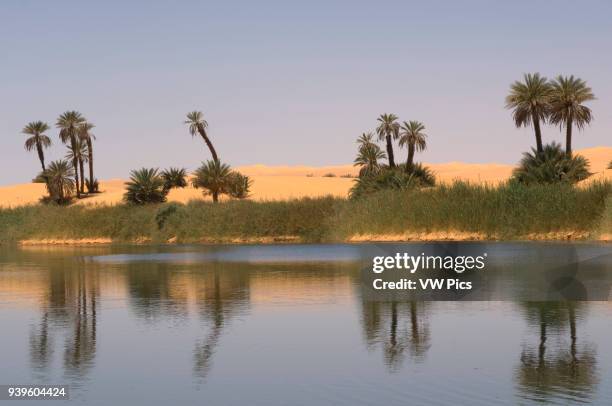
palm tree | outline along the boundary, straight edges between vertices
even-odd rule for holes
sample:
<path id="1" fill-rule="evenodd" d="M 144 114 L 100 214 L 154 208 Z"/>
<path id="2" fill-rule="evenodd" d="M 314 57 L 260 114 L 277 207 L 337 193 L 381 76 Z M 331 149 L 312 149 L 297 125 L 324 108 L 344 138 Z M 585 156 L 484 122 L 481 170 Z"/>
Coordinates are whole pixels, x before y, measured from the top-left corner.
<path id="1" fill-rule="evenodd" d="M 165 188 L 164 179 L 158 174 L 158 169 L 150 168 L 141 168 L 143 169 L 131 171 L 130 177 L 130 181 L 125 183 L 127 191 L 124 195 L 124 200 L 130 203 L 138 204 L 155 203 L 164 203 L 169 190 Z"/>
<path id="2" fill-rule="evenodd" d="M 406 171 L 410 171 L 413 166 L 414 155 L 415 151 L 422 151 L 426 149 L 426 140 L 427 134 L 424 133 L 425 127 L 421 122 L 415 121 L 406 122 L 404 121 L 401 128 L 399 143 L 400 147 L 407 145 L 408 149 L 408 154 L 406 166 Z"/>
<path id="3" fill-rule="evenodd" d="M 93 168 L 93 140 L 97 138 L 90 131 L 95 127 L 93 123 L 85 122 L 79 127 L 79 138 L 85 142 L 87 147 L 87 159 L 89 166 L 89 185 L 93 186 L 95 183 Z M 90 193 L 94 190 L 89 190 Z"/>
<path id="4" fill-rule="evenodd" d="M 206 193 L 212 195 L 213 202 L 218 202 L 218 198 L 221 193 L 226 193 L 229 188 L 229 184 L 231 180 L 231 170 L 229 165 L 223 164 L 217 160 L 209 160 L 194 172 L 194 177 L 192 181 L 193 188 L 202 188 L 206 190 Z"/>
<path id="5" fill-rule="evenodd" d="M 84 186 L 85 181 L 84 170 L 84 162 L 88 162 L 88 150 L 87 145 L 83 142 L 81 138 L 77 138 L 74 151 L 71 144 L 68 148 L 68 151 L 65 157 L 68 161 L 72 161 L 76 158 L 78 164 L 79 178 L 80 182 L 79 187 L 81 193 L 84 193 Z"/>
<path id="6" fill-rule="evenodd" d="M 45 173 L 47 180 L 47 189 L 52 200 L 58 203 L 65 203 L 70 200 L 72 193 L 75 188 L 75 184 L 73 179 L 74 175 L 74 170 L 67 161 L 60 160 L 51 162 Z"/>
<path id="7" fill-rule="evenodd" d="M 515 81 L 511 86 L 510 93 L 506 98 L 506 109 L 513 109 L 513 118 L 517 127 L 533 125 L 536 139 L 536 148 L 538 153 L 541 153 L 543 149 L 542 136 L 540 126 L 540 122 L 546 122 L 550 111 L 551 87 L 546 78 L 541 76 L 538 72 L 534 74 L 524 74 L 524 82 Z"/>
<path id="8" fill-rule="evenodd" d="M 187 179 L 186 181 L 187 174 L 186 169 L 182 168 L 176 168 L 172 167 L 162 171 L 160 175 L 164 181 L 164 187 L 168 190 L 175 188 L 183 188 L 187 186 Z"/>
<path id="9" fill-rule="evenodd" d="M 388 157 L 390 167 L 395 167 L 394 157 L 393 150 L 392 139 L 397 139 L 399 135 L 399 125 L 397 122 L 398 117 L 393 114 L 381 114 L 377 120 L 380 123 L 376 130 L 380 140 L 386 140 L 387 157 Z"/>
<path id="10" fill-rule="evenodd" d="M 560 75 L 556 79 L 552 81 L 551 113 L 550 118 L 551 122 L 558 125 L 562 128 L 565 126 L 566 130 L 566 154 L 571 157 L 572 151 L 571 143 L 572 141 L 572 128 L 574 124 L 579 130 L 582 129 L 592 121 L 592 114 L 590 109 L 582 103 L 596 99 L 590 87 L 587 86 L 586 82 L 573 76 L 565 77 Z"/>
<path id="11" fill-rule="evenodd" d="M 58 117 L 56 127 L 60 129 L 60 138 L 63 143 L 67 143 L 70 142 L 70 146 L 73 151 L 77 151 L 77 140 L 79 133 L 79 129 L 82 124 L 85 123 L 85 119 L 78 111 L 67 111 Z M 80 198 L 80 192 L 78 186 L 79 184 L 78 163 L 76 155 L 74 154 L 72 162 L 74 170 L 75 182 L 77 189 L 77 198 Z"/>
<path id="12" fill-rule="evenodd" d="M 50 127 L 47 123 L 41 121 L 29 122 L 23 129 L 22 133 L 31 136 L 26 141 L 24 146 L 27 151 L 30 151 L 36 148 L 43 172 L 46 170 L 44 158 L 44 148 L 48 148 L 51 144 L 50 138 L 44 134 Z"/>
<path id="13" fill-rule="evenodd" d="M 353 165 L 361 167 L 359 175 L 362 176 L 366 176 L 378 173 L 380 166 L 378 160 L 386 158 L 386 154 L 380 148 L 380 147 L 373 142 L 373 133 L 364 133 L 357 141 L 359 145 L 359 151 Z"/>
<path id="14" fill-rule="evenodd" d="M 206 120 L 204 120 L 202 112 L 197 111 L 193 111 L 187 114 L 187 119 L 184 123 L 189 125 L 189 131 L 192 136 L 198 134 L 203 138 L 211 153 L 212 157 L 214 161 L 219 161 L 216 151 L 211 142 L 206 132 L 207 124 Z"/>

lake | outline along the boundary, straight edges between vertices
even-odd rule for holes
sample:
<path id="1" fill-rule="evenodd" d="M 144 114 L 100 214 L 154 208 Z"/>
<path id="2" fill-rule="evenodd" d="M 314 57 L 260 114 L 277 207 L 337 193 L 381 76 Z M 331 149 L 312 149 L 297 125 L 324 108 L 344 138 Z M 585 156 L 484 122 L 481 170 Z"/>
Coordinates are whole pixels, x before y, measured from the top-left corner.
<path id="1" fill-rule="evenodd" d="M 99 405 L 119 404 L 140 405 L 196 404 L 211 405 L 423 405 L 612 404 L 612 302 L 608 302 L 612 277 L 610 246 L 601 244 L 491 243 L 462 243 L 454 244 L 374 244 L 352 245 L 186 246 L 0 247 L 0 361 L 0 384 L 69 384 L 71 403 Z M 490 264 L 478 278 L 478 295 L 437 300 L 414 300 L 400 292 L 387 296 L 369 292 L 366 274 L 373 255 L 396 252 L 487 252 Z"/>

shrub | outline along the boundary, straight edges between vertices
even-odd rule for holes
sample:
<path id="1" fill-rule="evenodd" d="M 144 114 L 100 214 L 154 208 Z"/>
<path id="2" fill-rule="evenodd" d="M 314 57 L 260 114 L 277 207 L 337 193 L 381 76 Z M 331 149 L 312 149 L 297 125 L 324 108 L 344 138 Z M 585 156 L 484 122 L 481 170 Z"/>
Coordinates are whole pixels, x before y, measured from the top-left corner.
<path id="1" fill-rule="evenodd" d="M 93 183 L 91 183 L 89 179 L 86 179 L 85 182 L 88 192 L 89 193 L 99 193 L 99 182 L 96 177 L 93 181 Z"/>
<path id="2" fill-rule="evenodd" d="M 68 204 L 72 199 L 72 195 L 75 189 L 74 176 L 74 171 L 71 165 L 66 160 L 58 160 L 50 163 L 45 173 L 48 180 L 46 185 L 49 196 L 43 199 L 43 202 L 53 202 L 59 204 Z"/>
<path id="3" fill-rule="evenodd" d="M 42 172 L 42 171 L 38 173 L 35 178 L 32 179 L 32 183 L 46 183 L 46 178 L 44 172 Z"/>
<path id="4" fill-rule="evenodd" d="M 133 170 L 130 175 L 130 181 L 126 183 L 127 191 L 124 196 L 124 200 L 130 203 L 136 204 L 159 203 L 165 202 L 168 191 L 164 186 L 164 180 L 158 173 L 158 169 L 148 168 L 143 168 L 139 170 Z"/>
<path id="5" fill-rule="evenodd" d="M 384 190 L 405 190 L 415 188 L 419 186 L 419 182 L 413 175 L 409 174 L 402 170 L 392 169 L 384 169 L 377 173 L 357 178 L 354 185 L 349 192 L 349 196 L 351 199 L 355 199 Z"/>
<path id="6" fill-rule="evenodd" d="M 163 171 L 162 171 L 160 175 L 163 179 L 165 188 L 169 190 L 173 188 L 183 188 L 187 186 L 187 182 L 186 178 L 187 174 L 185 169 L 181 168 L 176 168 L 172 167 L 168 169 Z"/>
<path id="7" fill-rule="evenodd" d="M 252 180 L 247 176 L 235 171 L 232 171 L 229 176 L 229 180 L 227 188 L 227 193 L 230 197 L 238 199 L 243 199 L 249 197 L 250 189 L 252 182 Z"/>
<path id="8" fill-rule="evenodd" d="M 435 176 L 429 167 L 425 166 L 420 163 L 414 163 L 410 168 L 406 169 L 406 165 L 404 164 L 399 165 L 398 168 L 405 170 L 408 173 L 414 176 L 419 182 L 421 187 L 430 187 L 435 186 L 436 181 Z"/>
<path id="9" fill-rule="evenodd" d="M 248 197 L 252 182 L 250 178 L 235 171 L 231 170 L 230 166 L 215 160 L 209 160 L 194 172 L 194 177 L 191 184 L 196 188 L 200 188 L 204 189 L 204 194 L 210 194 L 214 202 L 218 202 L 218 199 L 221 194 L 226 194 L 234 198 L 242 199 Z"/>
<path id="10" fill-rule="evenodd" d="M 434 186 L 435 184 L 435 177 L 430 169 L 418 163 L 413 165 L 411 169 L 407 171 L 404 165 L 400 165 L 394 168 L 390 168 L 386 166 L 381 166 L 378 171 L 369 173 L 369 174 L 360 176 L 355 182 L 349 193 L 349 197 L 353 199 L 374 193 L 384 190 L 404 190 L 416 188 Z"/>
<path id="11" fill-rule="evenodd" d="M 526 184 L 541 184 L 564 183 L 573 184 L 585 179 L 590 176 L 588 160 L 579 155 L 567 156 L 560 144 L 554 142 L 543 147 L 543 152 L 538 154 L 534 148 L 531 152 L 524 153 L 518 167 L 514 169 L 512 179 L 513 181 Z"/>
<path id="12" fill-rule="evenodd" d="M 165 224 L 169 217 L 170 217 L 178 211 L 179 205 L 175 203 L 171 203 L 166 206 L 160 208 L 156 214 L 155 221 L 159 230 L 163 229 Z"/>

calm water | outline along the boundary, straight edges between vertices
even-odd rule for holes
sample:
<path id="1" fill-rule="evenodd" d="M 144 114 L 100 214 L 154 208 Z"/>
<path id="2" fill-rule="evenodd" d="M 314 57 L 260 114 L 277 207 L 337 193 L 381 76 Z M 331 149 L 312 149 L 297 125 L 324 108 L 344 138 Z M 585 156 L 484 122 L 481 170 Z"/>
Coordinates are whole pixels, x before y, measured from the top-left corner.
<path id="1" fill-rule="evenodd" d="M 380 300 L 364 291 L 361 270 L 371 254 L 381 250 L 380 246 L 357 245 L 217 246 L 49 248 L 38 247 L 0 248 L 0 384 L 58 383 L 71 385 L 73 403 L 104 405 L 114 404 L 293 405 L 422 405 L 567 404 L 579 403 L 612 405 L 612 302 L 446 301 Z M 518 299 L 532 288 L 528 278 L 539 279 L 545 258 L 567 258 L 586 264 L 588 285 L 609 287 L 612 277 L 609 245 L 522 244 L 471 244 L 469 250 L 488 252 L 496 264 L 487 272 L 486 291 L 494 299 L 494 292 L 512 291 Z M 427 250 L 427 246 L 403 245 L 404 250 Z M 522 285 L 509 272 L 521 274 Z M 526 258 L 520 265 L 511 259 Z"/>

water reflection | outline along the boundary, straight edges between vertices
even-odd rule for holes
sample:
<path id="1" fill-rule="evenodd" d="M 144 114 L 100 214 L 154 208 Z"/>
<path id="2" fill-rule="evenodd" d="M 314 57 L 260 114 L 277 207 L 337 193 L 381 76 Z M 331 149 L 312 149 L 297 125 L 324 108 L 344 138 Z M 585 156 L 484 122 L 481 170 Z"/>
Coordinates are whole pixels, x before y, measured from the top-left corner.
<path id="1" fill-rule="evenodd" d="M 249 295 L 250 273 L 239 267 L 231 266 L 232 269 L 225 270 L 218 264 L 214 264 L 212 270 L 203 274 L 195 280 L 197 308 L 200 316 L 208 328 L 208 332 L 196 342 L 194 349 L 194 374 L 201 378 L 205 378 L 211 366 L 212 359 L 223 329 L 231 320 L 235 316 L 245 311 L 248 307 Z"/>
<path id="2" fill-rule="evenodd" d="M 586 317 L 587 303 L 573 302 L 527 302 L 522 304 L 523 312 L 529 326 L 538 338 L 536 342 L 528 342 L 524 344 L 516 377 L 519 388 L 523 397 L 531 400 L 544 401 L 550 398 L 557 398 L 564 395 L 585 400 L 589 398 L 594 391 L 598 382 L 597 365 L 596 359 L 597 355 L 594 345 L 583 340 L 579 342 L 578 331 L 579 322 Z"/>
<path id="3" fill-rule="evenodd" d="M 390 371 L 399 371 L 407 353 L 412 362 L 423 362 L 426 354 L 430 347 L 430 333 L 426 303 L 413 301 L 407 302 L 392 301 L 388 302 L 382 302 L 370 300 L 361 300 L 361 320 L 367 345 L 371 349 L 380 346 L 383 350 L 385 363 Z"/>
<path id="4" fill-rule="evenodd" d="M 63 336 L 63 355 L 62 360 L 65 373 L 71 378 L 78 381 L 86 378 L 94 363 L 96 348 L 98 316 L 98 299 L 99 293 L 98 274 L 62 269 L 57 263 L 49 267 L 47 294 L 42 297 L 40 303 L 40 310 L 41 316 L 38 325 L 32 326 L 29 342 L 31 364 L 33 369 L 43 374 L 48 372 L 52 359 L 55 338 Z"/>
<path id="5" fill-rule="evenodd" d="M 352 262 L 261 262 L 185 261 L 181 263 L 130 260 L 123 263 L 97 262 L 89 259 L 93 254 L 132 252 L 142 256 L 160 249 L 154 247 L 66 250 L 0 250 L 0 306 L 6 303 L 32 311 L 27 319 L 29 330 L 0 350 L 4 357 L 19 346 L 15 342 L 24 342 L 24 359 L 21 366 L 41 381 L 57 380 L 58 372 L 73 384 L 84 387 L 98 379 L 97 373 L 115 374 L 109 363 L 118 356 L 129 356 L 125 349 L 106 345 L 109 335 L 122 334 L 129 340 L 129 349 L 150 357 L 161 341 L 151 341 L 151 347 L 140 350 L 133 345 L 142 341 L 144 348 L 153 335 L 159 340 L 167 339 L 172 369 L 204 386 L 225 371 L 227 382 L 232 382 L 240 367 L 253 368 L 243 364 L 253 347 L 265 352 L 265 360 L 294 356 L 283 351 L 303 352 L 303 358 L 295 357 L 306 372 L 310 366 L 317 372 L 310 377 L 295 363 L 293 373 L 312 379 L 331 367 L 329 383 L 353 372 L 342 370 L 344 363 L 352 365 L 378 384 L 423 379 L 412 374 L 414 364 L 435 383 L 449 370 L 460 368 L 439 357 L 455 345 L 449 332 L 468 323 L 484 330 L 488 327 L 480 317 L 494 316 L 525 325 L 529 333 L 523 337 L 506 337 L 502 331 L 486 330 L 491 337 L 491 346 L 465 348 L 467 361 L 476 367 L 503 343 L 512 350 L 500 357 L 510 366 L 490 378 L 525 403 L 569 400 L 591 402 L 604 385 L 599 364 L 605 364 L 605 351 L 597 352 L 595 344 L 606 346 L 588 335 L 589 302 L 527 302 L 509 305 L 512 314 L 505 314 L 493 306 L 468 320 L 462 312 L 474 309 L 462 303 L 447 304 L 386 298 L 382 300 L 364 292 L 360 279 L 360 264 Z M 342 346 L 306 346 L 316 336 L 327 335 L 331 344 L 335 335 L 342 336 Z M 286 348 L 275 348 L 255 339 L 273 341 L 277 338 L 296 341 Z M 284 323 L 297 321 L 303 323 L 308 334 L 290 331 Z M 334 322 L 349 320 L 355 330 L 339 331 Z M 374 355 L 375 363 L 369 358 L 361 364 L 355 361 L 366 348 Z M 275 337 L 261 337 L 256 330 L 262 325 Z M 261 365 L 261 379 L 275 370 Z M 253 321 L 252 330 L 242 330 L 245 320 Z M 8 370 L 0 375 L 3 381 L 12 375 Z M 12 314 L 10 308 L 0 308 L 1 314 Z M 470 383 L 471 374 L 458 378 Z M 136 364 L 131 371 L 137 373 L 142 366 Z M 469 330 L 469 335 L 483 332 Z"/>

